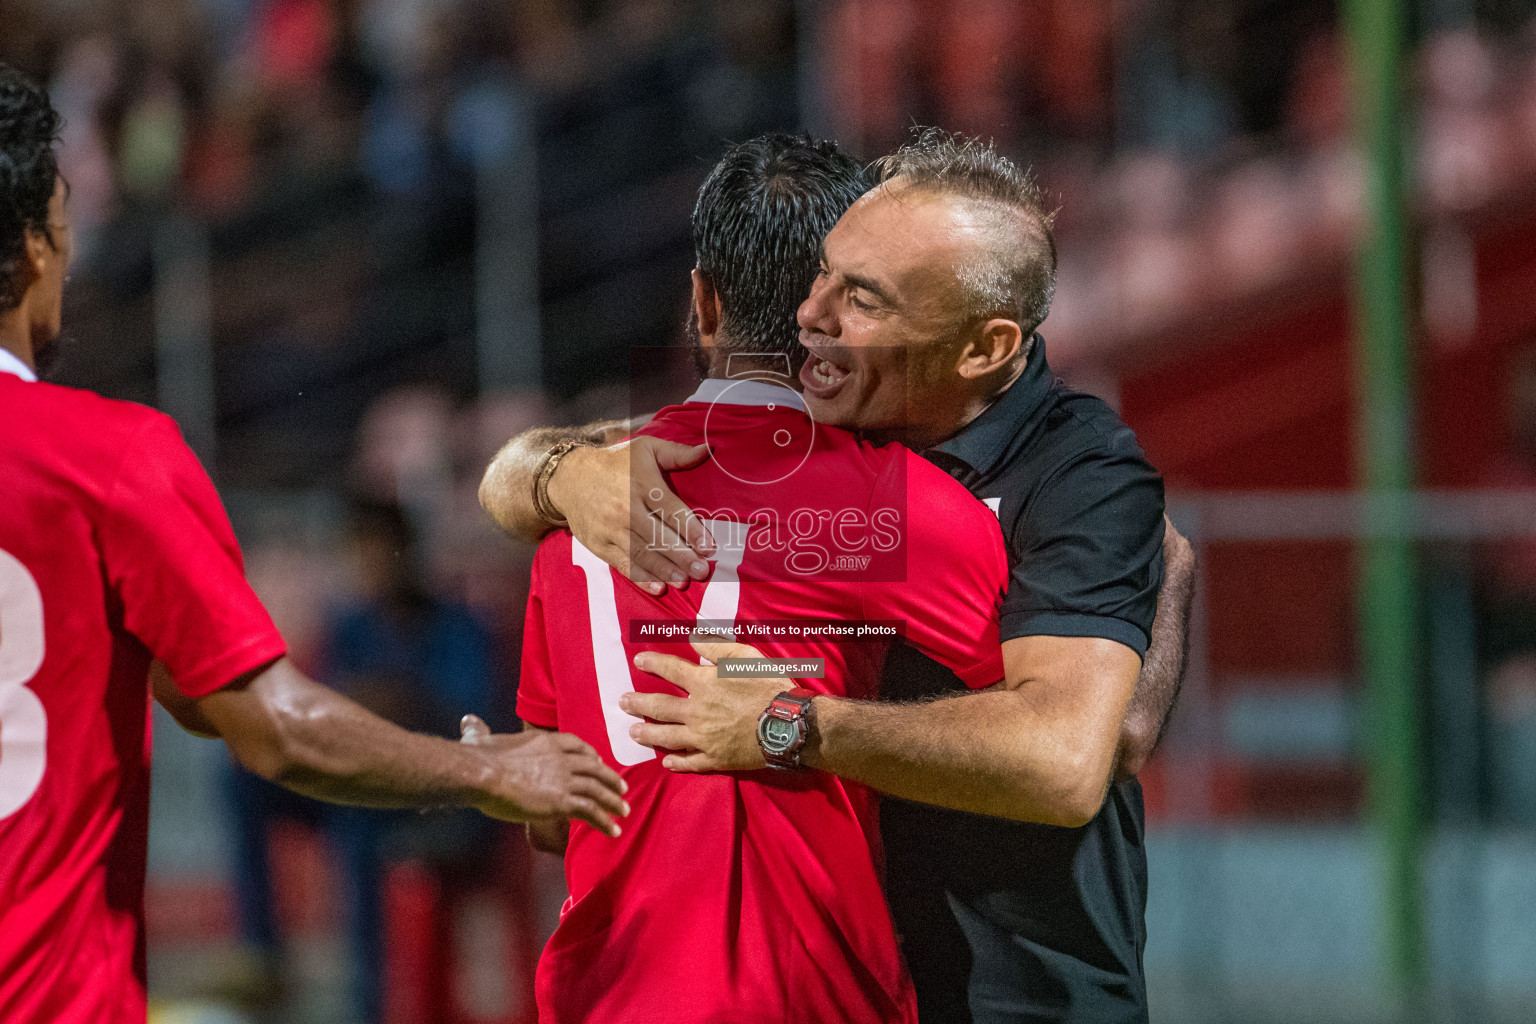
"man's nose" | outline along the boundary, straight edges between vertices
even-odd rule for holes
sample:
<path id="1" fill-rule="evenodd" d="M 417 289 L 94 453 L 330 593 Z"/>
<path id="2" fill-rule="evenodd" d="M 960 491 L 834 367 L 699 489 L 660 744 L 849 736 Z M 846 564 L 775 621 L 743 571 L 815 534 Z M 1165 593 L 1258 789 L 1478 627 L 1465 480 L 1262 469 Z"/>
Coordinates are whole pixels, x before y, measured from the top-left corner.
<path id="1" fill-rule="evenodd" d="M 797 323 L 802 329 L 826 335 L 834 333 L 834 325 L 830 322 L 836 319 L 829 316 L 825 297 L 829 291 L 824 278 L 818 278 L 812 284 L 810 293 L 797 310 Z"/>

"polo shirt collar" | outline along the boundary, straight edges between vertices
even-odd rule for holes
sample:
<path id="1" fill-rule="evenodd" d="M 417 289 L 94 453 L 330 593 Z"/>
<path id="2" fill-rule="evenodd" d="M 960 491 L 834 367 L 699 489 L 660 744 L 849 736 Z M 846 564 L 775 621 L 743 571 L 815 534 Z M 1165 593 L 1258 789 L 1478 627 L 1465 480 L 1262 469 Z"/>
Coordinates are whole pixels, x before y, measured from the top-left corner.
<path id="1" fill-rule="evenodd" d="M 28 382 L 36 382 L 38 378 L 34 371 L 23 360 L 7 349 L 0 348 L 0 372 L 13 374 Z"/>
<path id="2" fill-rule="evenodd" d="M 1030 418 L 1041 410 L 1055 380 L 1046 358 L 1044 339 L 1037 332 L 1023 372 L 992 405 L 956 435 L 929 451 L 941 453 L 962 461 L 977 473 L 986 474 L 999 464 Z"/>
<path id="3" fill-rule="evenodd" d="M 768 407 L 789 407 L 803 411 L 805 407 L 801 395 L 788 386 L 755 379 L 706 378 L 687 402 Z"/>

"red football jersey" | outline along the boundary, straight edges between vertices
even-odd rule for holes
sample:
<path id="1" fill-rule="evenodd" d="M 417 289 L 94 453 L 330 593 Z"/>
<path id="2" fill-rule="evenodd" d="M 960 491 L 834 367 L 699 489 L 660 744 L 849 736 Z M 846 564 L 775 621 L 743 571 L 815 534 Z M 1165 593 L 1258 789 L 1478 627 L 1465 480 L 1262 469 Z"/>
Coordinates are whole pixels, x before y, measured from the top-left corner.
<path id="1" fill-rule="evenodd" d="M 620 577 L 564 531 L 545 539 L 534 563 L 518 709 L 531 724 L 579 734 L 625 775 L 633 811 L 617 841 L 576 822 L 565 859 L 570 899 L 539 964 L 536 988 L 541 1021 L 551 1024 L 804 1024 L 915 1022 L 913 995 L 882 894 L 874 797 L 862 787 L 817 771 L 682 775 L 663 770 L 654 752 L 634 742 L 616 699 L 629 689 L 681 693 L 660 679 L 631 668 L 634 654 L 645 648 L 696 658 L 685 637 L 655 640 L 660 628 L 706 622 L 773 657 L 825 658 L 825 677 L 800 684 L 832 695 L 872 698 L 891 639 L 857 640 L 818 633 L 816 624 L 899 623 L 907 641 L 950 667 L 971 687 L 989 686 L 1003 677 L 997 615 L 1007 573 L 998 521 L 964 487 L 901 446 L 878 448 L 812 422 L 795 392 L 765 382 L 710 380 L 685 404 L 664 409 L 643 432 L 691 444 L 708 440 L 714 455 L 701 467 L 672 474 L 671 484 L 708 522 L 719 547 L 710 579 L 656 598 Z"/>
<path id="2" fill-rule="evenodd" d="M 9 1024 L 143 1024 L 146 1016 L 143 933 L 150 743 L 148 671 L 152 658 L 161 659 L 188 696 L 203 696 L 285 652 L 284 643 L 243 576 L 241 556 L 216 491 L 170 419 L 148 408 L 0 373 L 0 682 L 0 1019 Z"/>

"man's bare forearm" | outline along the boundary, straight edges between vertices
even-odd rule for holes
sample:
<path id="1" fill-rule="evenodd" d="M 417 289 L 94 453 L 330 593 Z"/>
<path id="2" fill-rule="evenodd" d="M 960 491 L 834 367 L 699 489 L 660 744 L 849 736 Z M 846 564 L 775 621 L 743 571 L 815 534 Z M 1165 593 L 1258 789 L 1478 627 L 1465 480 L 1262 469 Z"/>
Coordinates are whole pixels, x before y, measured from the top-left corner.
<path id="1" fill-rule="evenodd" d="M 454 741 L 414 733 L 391 724 L 331 690 L 310 681 L 284 660 L 255 675 L 251 680 L 197 701 L 241 763 L 257 774 L 310 797 L 332 802 L 381 807 L 436 807 L 470 805 L 489 788 L 491 768 L 484 753 Z"/>
<path id="2" fill-rule="evenodd" d="M 199 709 L 241 762 L 256 773 L 303 794 L 331 802 L 383 807 L 471 807 L 500 820 L 521 821 L 553 817 L 579 818 L 614 837 L 620 832 L 614 820 L 629 812 L 621 796 L 624 780 L 578 737 L 545 731 L 496 736 L 476 715 L 464 716 L 460 742 L 409 732 L 383 720 L 343 696 L 308 679 L 282 658 L 273 664 L 197 701 Z"/>
<path id="3" fill-rule="evenodd" d="M 1070 827 L 1090 821 L 1101 807 L 1115 761 L 1119 733 L 1141 663 L 1132 648 L 1104 638 L 1040 636 L 1015 637 L 1002 643 L 1003 681 L 988 689 L 917 704 L 885 703 L 818 696 L 812 702 L 815 720 L 803 758 L 805 764 L 864 784 L 887 794 L 961 810 Z M 765 762 L 754 729 L 764 706 L 787 686 L 783 678 L 723 679 L 717 671 L 722 659 L 762 657 L 751 646 L 696 637 L 691 644 L 704 663 L 645 650 L 635 656 L 635 667 L 673 683 L 688 695 L 631 692 L 620 695 L 619 708 L 638 719 L 629 734 L 643 745 L 664 751 L 663 766 L 676 772 L 729 771 L 761 768 Z"/>
<path id="4" fill-rule="evenodd" d="M 627 814 L 623 779 L 578 737 L 545 731 L 496 736 L 478 716 L 466 715 L 460 723 L 461 740 L 457 742 L 400 729 L 345 697 L 307 678 L 283 657 L 214 692 L 195 699 L 195 709 L 166 691 L 169 674 L 159 671 L 157 691 L 183 724 L 222 738 L 240 762 L 255 773 L 295 791 L 330 802 L 380 807 L 471 807 L 500 820 L 523 821 L 554 817 L 578 818 L 614 837 L 620 833 L 614 819 Z"/>
<path id="5" fill-rule="evenodd" d="M 919 704 L 880 703 L 827 698 L 817 698 L 815 739 L 805 755 L 806 764 L 902 798 L 970 812 L 1056 825 L 1080 826 L 1093 816 L 1102 800 L 1102 784 L 1090 795 L 1076 783 L 1086 776 L 1108 777 L 1108 765 L 1095 769 L 1085 757 L 1087 747 L 1048 727 L 1016 690 L 998 690 L 958 696 Z"/>
<path id="6" fill-rule="evenodd" d="M 581 426 L 532 428 L 513 438 L 497 454 L 483 476 L 479 492 L 480 504 L 504 531 L 535 543 L 552 530 L 552 526 L 539 515 L 533 500 L 533 482 L 541 459 L 554 445 L 566 441 L 583 441 L 598 445 L 613 444 L 632 433 L 646 418 L 600 421 Z"/>
<path id="7" fill-rule="evenodd" d="M 1072 828 L 1086 823 L 1099 811 L 1111 776 L 1120 728 L 1140 664 L 1130 647 L 1099 638 L 1032 636 L 1007 640 L 1002 647 L 1006 678 L 999 688 L 912 705 L 817 699 L 816 744 L 806 757 L 811 764 L 890 794 L 956 809 Z"/>
<path id="8" fill-rule="evenodd" d="M 1155 749 L 1175 706 L 1187 662 L 1189 621 L 1195 582 L 1195 560 L 1192 545 L 1168 523 L 1164 546 L 1164 578 L 1159 597 L 1149 645 L 1135 691 L 1122 728 L 1116 774 L 1121 779 L 1131 779 L 1140 771 Z"/>
<path id="9" fill-rule="evenodd" d="M 478 794 L 485 792 L 489 773 L 483 756 L 457 742 L 398 729 L 385 730 L 373 721 L 364 722 L 353 708 L 334 709 L 293 729 L 289 737 L 290 754 L 272 780 L 299 793 L 330 802 L 369 806 L 422 808 L 474 806 Z"/>

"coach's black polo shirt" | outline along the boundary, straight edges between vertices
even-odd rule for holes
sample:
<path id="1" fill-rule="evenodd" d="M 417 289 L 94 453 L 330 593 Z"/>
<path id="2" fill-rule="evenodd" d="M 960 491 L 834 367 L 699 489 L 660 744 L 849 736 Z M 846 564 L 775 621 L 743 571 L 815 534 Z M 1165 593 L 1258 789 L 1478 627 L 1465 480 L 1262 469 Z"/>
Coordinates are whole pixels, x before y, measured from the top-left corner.
<path id="1" fill-rule="evenodd" d="M 890 799 L 881 806 L 889 897 L 918 992 L 921 1024 L 1028 1022 L 1117 1024 L 1147 1020 L 1142 958 L 1145 936 L 1146 871 L 1143 806 L 1139 782 L 1113 784 L 1098 817 L 1081 829 L 1026 824 Z M 1037 635 L 1105 637 L 1146 654 L 1162 573 L 1164 488 L 1129 430 L 1100 399 L 1070 390 L 1053 376 L 1038 335 L 1021 376 L 998 401 L 957 436 L 925 454 L 997 511 L 1009 551 L 1010 581 L 1001 616 L 1002 640 Z M 954 675 L 909 648 L 898 646 L 885 667 L 884 692 L 888 698 L 911 699 L 959 687 Z"/>

